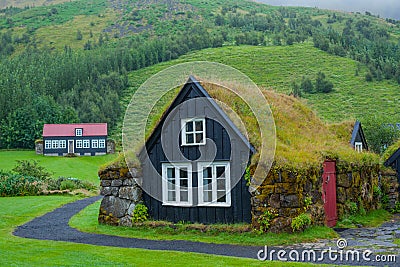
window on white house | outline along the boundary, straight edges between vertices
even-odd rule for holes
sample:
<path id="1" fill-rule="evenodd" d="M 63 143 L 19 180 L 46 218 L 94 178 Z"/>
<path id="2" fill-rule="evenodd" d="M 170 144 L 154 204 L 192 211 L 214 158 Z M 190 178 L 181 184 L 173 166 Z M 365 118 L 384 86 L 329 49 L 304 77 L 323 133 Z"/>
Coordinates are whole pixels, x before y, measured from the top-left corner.
<path id="1" fill-rule="evenodd" d="M 83 129 L 81 128 L 76 128 L 75 131 L 75 135 L 78 136 L 82 136 L 83 134 Z"/>
<path id="2" fill-rule="evenodd" d="M 51 149 L 51 140 L 46 140 L 45 143 L 45 149 Z"/>
<path id="3" fill-rule="evenodd" d="M 75 144 L 76 142 L 76 148 L 82 148 L 83 146 L 83 141 L 81 140 L 76 140 Z"/>
<path id="4" fill-rule="evenodd" d="M 52 140 L 52 149 L 57 149 L 59 146 L 59 141 L 57 140 Z"/>
<path id="5" fill-rule="evenodd" d="M 362 152 L 363 150 L 363 146 L 362 142 L 355 142 L 355 150 L 358 152 Z"/>
<path id="6" fill-rule="evenodd" d="M 206 143 L 205 132 L 206 134 L 205 124 L 205 120 L 204 118 L 202 119 L 196 119 L 182 120 L 182 145 L 203 145 Z"/>
<path id="7" fill-rule="evenodd" d="M 90 148 L 90 141 L 88 140 L 83 140 L 83 148 Z"/>
<path id="8" fill-rule="evenodd" d="M 191 164 L 162 164 L 162 179 L 163 201 L 164 206 L 165 205 L 190 206 L 193 202 L 192 197 L 192 177 Z"/>
<path id="9" fill-rule="evenodd" d="M 100 139 L 99 142 L 99 148 L 105 148 L 105 139 Z"/>
<path id="10" fill-rule="evenodd" d="M 59 148 L 66 148 L 66 140 L 60 140 L 59 143 Z"/>
<path id="11" fill-rule="evenodd" d="M 199 163 L 198 167 L 199 173 L 198 185 L 199 191 L 199 205 L 216 206 L 231 206 L 230 185 L 230 164 L 226 162 L 215 162 L 213 163 Z"/>
<path id="12" fill-rule="evenodd" d="M 98 148 L 99 142 L 99 140 L 95 139 L 93 139 L 92 142 L 92 148 Z"/>

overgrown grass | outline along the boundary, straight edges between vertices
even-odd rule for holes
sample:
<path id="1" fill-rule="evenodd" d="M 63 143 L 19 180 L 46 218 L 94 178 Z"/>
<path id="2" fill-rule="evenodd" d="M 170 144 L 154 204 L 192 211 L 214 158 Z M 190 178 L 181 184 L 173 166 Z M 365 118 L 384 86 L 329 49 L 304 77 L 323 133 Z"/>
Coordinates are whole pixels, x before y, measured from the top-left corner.
<path id="1" fill-rule="evenodd" d="M 147 223 L 141 226 L 127 227 L 116 227 L 105 225 L 99 225 L 97 219 L 100 203 L 98 202 L 89 206 L 72 218 L 70 222 L 71 226 L 85 232 L 122 236 L 156 240 L 186 240 L 210 243 L 248 245 L 252 246 L 277 245 L 286 245 L 304 242 L 312 242 L 321 239 L 328 239 L 337 237 L 337 235 L 332 229 L 325 227 L 312 227 L 301 233 L 297 233 L 291 234 L 287 233 L 277 234 L 270 233 L 264 234 L 258 234 L 253 232 L 249 232 L 249 226 L 245 225 L 236 225 L 230 226 L 224 225 L 208 226 L 192 224 L 172 224 L 165 222 L 161 222 Z"/>
<path id="2" fill-rule="evenodd" d="M 35 151 L 27 150 L 0 150 L 0 170 L 10 171 L 16 166 L 17 160 L 35 160 L 49 171 L 54 173 L 53 176 L 56 177 L 62 176 L 63 177 L 72 177 L 91 182 L 96 185 L 99 185 L 98 173 L 97 175 L 98 170 L 101 165 L 114 159 L 119 155 L 115 154 L 111 154 L 102 156 L 95 156 L 91 157 L 87 156 L 69 158 L 67 157 L 55 157 L 39 155 L 35 155 Z"/>
<path id="3" fill-rule="evenodd" d="M 384 223 L 385 221 L 389 220 L 392 216 L 388 211 L 381 209 L 377 210 L 373 210 L 369 212 L 365 215 L 356 214 L 354 215 L 348 215 L 343 218 L 339 221 L 338 222 L 337 227 L 342 228 L 356 228 L 360 225 L 364 227 L 377 227 Z"/>
<path id="4" fill-rule="evenodd" d="M 154 251 L 139 249 L 130 249 L 110 247 L 87 245 L 73 243 L 50 241 L 43 241 L 16 237 L 12 235 L 13 229 L 18 226 L 34 218 L 52 210 L 66 203 L 76 200 L 76 198 L 59 196 L 53 196 L 49 197 L 30 197 L 0 198 L 0 251 L 1 259 L 0 261 L 2 266 L 157 266 L 243 266 L 265 266 L 265 262 L 260 262 L 256 260 L 228 257 L 188 253 L 164 251 Z M 268 266 L 308 266 L 308 264 L 294 263 L 268 262 Z"/>

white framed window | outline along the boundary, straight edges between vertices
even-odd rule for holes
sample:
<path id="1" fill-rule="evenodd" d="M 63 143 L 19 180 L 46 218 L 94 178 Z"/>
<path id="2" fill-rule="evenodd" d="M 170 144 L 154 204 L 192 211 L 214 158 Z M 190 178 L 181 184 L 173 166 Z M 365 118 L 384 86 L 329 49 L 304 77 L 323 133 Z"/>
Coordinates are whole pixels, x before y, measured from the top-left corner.
<path id="1" fill-rule="evenodd" d="M 205 145 L 206 143 L 206 127 L 205 120 L 206 119 L 203 118 L 199 119 L 190 119 L 182 120 L 182 145 Z"/>
<path id="2" fill-rule="evenodd" d="M 99 148 L 105 148 L 105 139 L 100 139 L 99 142 Z"/>
<path id="3" fill-rule="evenodd" d="M 193 204 L 192 187 L 192 169 L 191 164 L 162 164 L 162 185 L 163 205 L 186 206 L 190 206 Z"/>
<path id="4" fill-rule="evenodd" d="M 76 142 L 76 148 L 82 148 L 83 146 L 83 141 L 81 140 L 76 140 L 75 144 Z"/>
<path id="5" fill-rule="evenodd" d="M 60 140 L 59 143 L 59 148 L 66 148 L 66 140 Z"/>
<path id="6" fill-rule="evenodd" d="M 99 146 L 99 140 L 95 139 L 93 139 L 92 142 L 92 148 L 98 148 Z"/>
<path id="7" fill-rule="evenodd" d="M 355 142 L 355 146 L 354 146 L 356 151 L 358 152 L 362 152 L 363 150 L 363 146 L 362 142 Z"/>
<path id="8" fill-rule="evenodd" d="M 59 146 L 59 141 L 57 140 L 52 140 L 52 149 L 57 149 Z"/>
<path id="9" fill-rule="evenodd" d="M 231 206 L 230 183 L 230 166 L 229 162 L 215 162 L 211 163 L 198 163 L 198 185 L 199 205 L 208 206 L 222 206 L 227 207 Z"/>
<path id="10" fill-rule="evenodd" d="M 90 141 L 86 139 L 84 140 L 83 141 L 83 148 L 90 148 Z"/>
<path id="11" fill-rule="evenodd" d="M 51 141 L 52 140 L 45 140 L 45 149 L 51 149 L 52 148 Z"/>
<path id="12" fill-rule="evenodd" d="M 81 128 L 76 128 L 75 131 L 75 135 L 78 136 L 82 136 L 83 134 L 83 129 Z"/>

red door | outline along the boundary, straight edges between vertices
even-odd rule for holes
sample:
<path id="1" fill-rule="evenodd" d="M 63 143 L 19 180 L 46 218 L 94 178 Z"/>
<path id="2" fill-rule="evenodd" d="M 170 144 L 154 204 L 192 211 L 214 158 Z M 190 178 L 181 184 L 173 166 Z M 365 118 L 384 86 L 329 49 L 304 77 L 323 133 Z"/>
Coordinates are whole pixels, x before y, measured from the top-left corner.
<path id="1" fill-rule="evenodd" d="M 336 161 L 325 161 L 323 166 L 324 168 L 323 178 L 322 193 L 322 199 L 324 203 L 325 214 L 326 218 L 326 223 L 328 227 L 333 227 L 336 225 L 337 219 L 336 193 Z"/>

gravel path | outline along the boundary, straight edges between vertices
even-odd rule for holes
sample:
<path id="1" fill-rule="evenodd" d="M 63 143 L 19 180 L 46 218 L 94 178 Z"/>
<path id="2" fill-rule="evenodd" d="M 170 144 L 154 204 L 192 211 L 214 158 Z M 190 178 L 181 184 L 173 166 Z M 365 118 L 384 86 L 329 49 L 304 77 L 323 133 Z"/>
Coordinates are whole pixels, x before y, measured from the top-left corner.
<path id="1" fill-rule="evenodd" d="M 44 240 L 64 241 L 69 242 L 106 246 L 129 248 L 137 248 L 155 250 L 163 250 L 189 252 L 228 256 L 257 259 L 258 252 L 264 248 L 256 246 L 245 246 L 221 244 L 213 244 L 178 240 L 174 241 L 163 241 L 139 239 L 88 233 L 84 233 L 70 227 L 68 223 L 71 217 L 87 206 L 102 198 L 100 197 L 92 197 L 67 204 L 55 210 L 16 228 L 13 234 L 20 237 Z M 324 263 L 354 265 L 385 266 L 399 266 L 394 263 L 390 263 L 380 264 L 373 260 L 369 261 L 362 260 L 362 254 L 359 261 L 332 260 L 336 257 L 330 258 L 328 252 L 324 255 L 323 260 L 318 260 L 322 250 L 326 250 L 330 248 L 328 247 L 314 249 L 317 254 L 315 263 L 319 264 Z M 273 259 L 277 260 L 279 250 L 283 249 L 287 252 L 282 257 L 290 261 L 290 257 L 296 257 L 296 253 L 290 254 L 290 247 L 268 247 L 268 256 L 267 261 L 271 259 L 270 254 L 274 249 Z M 301 262 L 302 251 L 309 249 L 307 246 L 300 246 L 296 248 Z M 259 255 L 264 257 L 264 252 Z M 332 247 L 333 251 L 338 248 Z M 375 259 L 374 255 L 369 258 Z M 341 258 L 336 255 L 337 260 Z M 397 256 L 397 262 L 400 262 Z"/>

